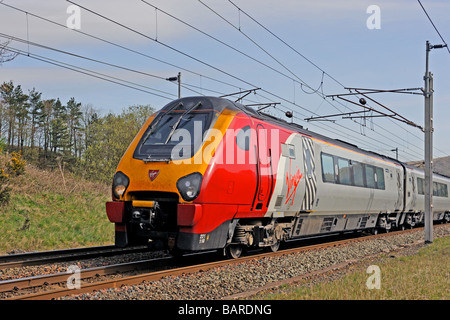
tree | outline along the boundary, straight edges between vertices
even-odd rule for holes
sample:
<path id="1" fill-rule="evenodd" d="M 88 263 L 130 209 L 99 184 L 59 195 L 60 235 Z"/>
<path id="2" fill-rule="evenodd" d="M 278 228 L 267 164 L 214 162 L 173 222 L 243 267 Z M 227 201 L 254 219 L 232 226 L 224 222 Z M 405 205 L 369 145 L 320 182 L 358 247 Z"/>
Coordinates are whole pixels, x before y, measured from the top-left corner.
<path id="1" fill-rule="evenodd" d="M 148 106 L 132 106 L 127 109 L 124 109 L 120 115 L 115 115 L 111 113 L 95 122 L 90 129 L 91 133 L 91 142 L 86 150 L 86 164 L 87 178 L 106 182 L 110 182 L 117 166 L 121 158 L 143 124 L 154 111 L 152 107 Z"/>
<path id="2" fill-rule="evenodd" d="M 4 82 L 1 86 L 0 90 L 1 89 L 0 93 L 3 101 L 2 120 L 4 121 L 8 131 L 7 145 L 10 146 L 13 132 L 13 125 L 14 114 L 12 110 L 12 105 L 14 105 L 14 85 L 12 81 L 8 82 Z"/>
<path id="3" fill-rule="evenodd" d="M 80 153 L 81 145 L 81 121 L 83 114 L 81 110 L 81 103 L 77 103 L 73 97 L 72 97 L 67 104 L 67 123 L 69 134 L 69 144 L 71 147 L 73 152 L 73 156 L 81 158 L 81 151 Z"/>
<path id="4" fill-rule="evenodd" d="M 46 100 L 42 101 L 41 109 L 38 114 L 38 118 L 40 125 L 42 128 L 44 141 L 43 148 L 43 153 L 44 163 L 45 163 L 48 157 L 49 146 L 50 136 L 50 123 L 53 107 L 53 105 L 55 101 L 54 99 L 49 99 L 51 100 Z"/>
<path id="5" fill-rule="evenodd" d="M 22 149 L 25 137 L 24 127 L 25 127 L 28 117 L 28 110 L 27 112 L 28 105 L 27 101 L 28 99 L 28 95 L 24 94 L 20 85 L 15 86 L 11 80 L 10 82 L 1 84 L 0 93 L 3 101 L 2 116 L 6 118 L 6 122 L 8 129 L 8 134 L 7 143 L 10 149 L 12 147 L 16 138 L 17 138 L 17 147 Z"/>
<path id="6" fill-rule="evenodd" d="M 39 124 L 39 115 L 43 107 L 43 104 L 41 100 L 42 93 L 37 92 L 34 88 L 29 92 L 29 111 L 31 120 L 30 127 L 30 144 L 31 152 L 30 152 L 32 159 L 34 154 L 36 134 L 40 127 Z"/>
<path id="7" fill-rule="evenodd" d="M 17 135 L 17 146 L 19 150 L 23 153 L 24 142 L 25 142 L 27 131 L 26 133 L 26 128 L 29 117 L 28 109 L 29 105 L 28 100 L 28 95 L 24 94 L 22 90 L 20 84 L 14 90 L 15 94 L 15 98 L 16 106 L 15 104 L 16 114 L 17 126 L 18 130 Z"/>
<path id="8" fill-rule="evenodd" d="M 5 41 L 7 42 L 0 42 L 0 65 L 1 65 L 6 62 L 14 60 L 18 55 L 19 54 L 7 49 L 8 44 L 9 46 L 10 41 Z"/>
<path id="9" fill-rule="evenodd" d="M 0 148 L 9 152 L 14 151 L 20 151 L 27 160 L 38 160 L 39 165 L 46 167 L 54 167 L 58 165 L 91 179 L 109 182 L 123 154 L 143 124 L 154 111 L 149 105 L 136 105 L 123 109 L 120 115 L 111 113 L 103 117 L 90 105 L 83 105 L 72 96 L 65 106 L 59 98 L 42 100 L 42 93 L 34 89 L 28 91 L 28 95 L 23 93 L 21 86 L 9 81 L 0 85 Z"/>
<path id="10" fill-rule="evenodd" d="M 55 154 L 58 152 L 65 154 L 68 149 L 70 150 L 69 142 L 69 138 L 67 124 L 67 120 L 66 107 L 62 104 L 58 98 L 53 106 L 52 115 L 50 123 L 50 135 L 51 151 Z"/>

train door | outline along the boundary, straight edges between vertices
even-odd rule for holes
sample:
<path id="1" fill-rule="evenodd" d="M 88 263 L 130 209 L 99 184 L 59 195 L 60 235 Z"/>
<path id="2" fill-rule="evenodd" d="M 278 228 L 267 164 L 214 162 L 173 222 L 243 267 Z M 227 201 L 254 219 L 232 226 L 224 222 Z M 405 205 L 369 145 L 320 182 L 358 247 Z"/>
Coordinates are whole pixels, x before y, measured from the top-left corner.
<path id="1" fill-rule="evenodd" d="M 406 203 L 405 202 L 405 196 L 404 191 L 406 187 L 407 178 L 407 174 L 403 168 L 401 170 L 397 168 L 395 172 L 397 176 L 397 200 L 394 205 L 395 210 L 398 211 L 404 211 Z"/>
<path id="2" fill-rule="evenodd" d="M 416 174 L 409 170 L 405 169 L 405 181 L 404 186 L 405 184 L 404 199 L 404 211 L 408 211 L 413 210 L 416 206 L 417 196 L 416 175 Z"/>
<path id="3" fill-rule="evenodd" d="M 293 133 L 282 143 L 280 143 L 280 159 L 275 169 L 276 173 L 276 180 L 272 194 L 270 203 L 268 207 L 267 214 L 279 217 L 284 216 L 292 216 L 302 210 L 312 210 L 313 203 L 315 198 L 316 188 L 316 181 L 314 172 L 315 168 L 314 161 L 314 153 L 312 149 L 312 141 L 305 141 L 305 143 L 309 143 L 308 147 L 310 151 L 306 156 L 302 144 L 302 135 Z M 305 198 L 306 183 L 305 174 L 309 174 L 308 181 L 309 193 Z M 305 158 L 310 162 L 305 166 Z"/>
<path id="4" fill-rule="evenodd" d="M 268 132 L 262 124 L 258 124 L 256 128 L 257 138 L 257 162 L 258 180 L 257 193 L 255 196 L 255 200 L 253 204 L 253 210 L 260 210 L 264 207 L 267 206 L 271 191 L 273 179 L 272 165 L 270 140 L 268 136 Z"/>
<path id="5" fill-rule="evenodd" d="M 310 213 L 313 208 L 314 203 L 317 189 L 317 185 L 315 159 L 314 147 L 313 140 L 308 137 L 302 137 L 303 156 L 304 170 L 304 178 L 306 186 L 305 193 L 301 208 L 301 211 Z"/>

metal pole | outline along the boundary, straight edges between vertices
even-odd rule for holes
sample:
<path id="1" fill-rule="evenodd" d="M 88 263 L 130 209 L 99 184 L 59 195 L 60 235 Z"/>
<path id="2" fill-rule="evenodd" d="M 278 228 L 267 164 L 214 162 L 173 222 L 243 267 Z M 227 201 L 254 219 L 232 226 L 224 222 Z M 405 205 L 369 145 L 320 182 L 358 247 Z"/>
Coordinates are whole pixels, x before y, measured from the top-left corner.
<path id="1" fill-rule="evenodd" d="M 398 147 L 394 148 L 396 149 L 391 149 L 391 151 L 395 151 L 396 153 L 396 160 L 398 160 Z"/>
<path id="2" fill-rule="evenodd" d="M 178 98 L 181 98 L 181 73 L 180 71 L 176 77 L 172 77 L 166 78 L 166 80 L 172 82 L 177 81 L 178 85 Z"/>
<path id="3" fill-rule="evenodd" d="M 178 98 L 181 98 L 181 72 L 179 72 L 177 77 L 178 85 Z"/>
<path id="4" fill-rule="evenodd" d="M 432 243 L 433 239 L 433 207 L 432 203 L 433 191 L 433 173 L 432 166 L 433 124 L 433 76 L 429 70 L 429 53 L 432 48 L 428 40 L 426 43 L 426 70 L 424 78 L 425 84 L 424 96 L 425 96 L 425 127 L 424 131 L 425 135 L 425 198 L 425 243 Z"/>

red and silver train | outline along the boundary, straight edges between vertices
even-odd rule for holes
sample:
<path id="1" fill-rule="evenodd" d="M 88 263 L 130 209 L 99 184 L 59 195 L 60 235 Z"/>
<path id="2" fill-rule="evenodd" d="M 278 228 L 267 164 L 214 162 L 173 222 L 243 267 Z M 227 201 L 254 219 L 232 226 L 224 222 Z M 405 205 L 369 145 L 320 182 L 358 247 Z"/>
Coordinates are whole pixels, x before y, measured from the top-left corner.
<path id="1" fill-rule="evenodd" d="M 115 224 L 115 244 L 120 247 L 160 240 L 169 249 L 180 252 L 220 249 L 236 259 L 246 247 L 266 247 L 276 252 L 281 242 L 289 239 L 360 230 L 388 231 L 392 228 L 412 227 L 424 222 L 424 171 L 388 157 L 360 149 L 353 145 L 308 131 L 297 125 L 257 112 L 250 108 L 223 98 L 207 97 L 188 97 L 171 102 L 147 120 L 121 159 L 113 179 L 112 192 L 113 201 L 107 202 L 106 209 L 109 220 Z M 434 220 L 450 221 L 449 177 L 434 174 Z"/>

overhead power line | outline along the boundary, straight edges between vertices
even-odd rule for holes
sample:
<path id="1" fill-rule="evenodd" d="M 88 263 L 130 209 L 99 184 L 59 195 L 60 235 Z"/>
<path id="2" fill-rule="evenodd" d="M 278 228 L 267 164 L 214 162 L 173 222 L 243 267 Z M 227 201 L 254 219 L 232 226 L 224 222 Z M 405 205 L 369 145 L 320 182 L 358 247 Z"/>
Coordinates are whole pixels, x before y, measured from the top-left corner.
<path id="1" fill-rule="evenodd" d="M 126 87 L 146 93 L 161 97 L 170 100 L 174 99 L 173 98 L 161 95 L 161 94 L 149 91 L 147 90 L 160 91 L 159 90 L 115 77 L 91 70 L 70 64 L 46 57 L 15 48 L 9 46 L 7 50 L 36 60 L 67 69 L 99 79 L 103 80 Z M 149 90 L 140 89 L 142 88 L 148 89 Z"/>
<path id="2" fill-rule="evenodd" d="M 267 90 L 263 90 L 263 91 L 272 96 L 276 97 L 276 98 L 284 101 L 297 108 L 300 108 L 306 110 L 309 114 L 310 110 L 301 106 L 297 103 L 286 100 L 288 99 L 283 99 L 278 95 Z M 136 51 L 130 50 L 130 49 L 109 41 L 104 39 L 87 34 L 80 32 L 80 33 L 84 34 L 100 41 L 102 41 L 130 51 L 135 53 L 142 54 L 142 53 Z M 222 83 L 232 86 L 236 88 L 240 88 L 238 86 L 224 82 L 220 80 L 193 72 L 193 73 L 205 78 L 206 80 L 206 78 Z M 135 32 L 137 32 L 143 36 L 156 42 L 157 43 L 161 44 L 161 41 L 157 40 L 154 39 L 143 34 L 136 30 L 134 30 L 124 25 L 121 26 L 124 27 L 129 30 Z M 360 135 L 360 133 L 350 129 L 346 126 L 335 124 L 339 127 L 339 131 L 342 135 L 342 132 L 349 130 Z M 210 66 L 214 69 L 216 70 L 220 70 L 219 68 L 212 66 L 197 58 L 194 58 L 195 61 L 199 61 L 205 65 Z M 256 88 L 257 86 L 253 85 L 246 81 L 235 76 L 231 75 L 234 79 L 236 79 L 243 82 Z M 177 50 L 177 49 L 170 46 L 165 46 L 172 50 L 179 53 L 186 55 L 185 53 L 179 52 L 182 50 Z M 384 136 L 383 139 L 384 139 L 395 142 L 392 140 L 392 136 Z M 373 138 L 369 138 L 379 143 L 381 143 L 381 144 L 385 143 L 385 141 L 377 140 Z M 57 24 L 45 18 L 43 18 L 43 19 L 52 23 Z M 221 72 L 227 75 L 230 75 L 229 73 L 223 72 Z M 113 20 L 112 19 L 106 18 L 108 20 L 113 22 Z M 170 64 L 166 60 L 164 63 Z M 323 130 L 329 131 L 325 127 Z M 196 86 L 189 85 L 192 88 Z M 327 98 L 327 100 L 323 100 L 328 102 L 329 103 L 330 103 Z M 69 1 L 67 2 L 73 3 L 73 1 Z M 25 11 L 19 9 L 20 11 L 25 12 Z M 91 9 L 90 12 L 91 12 L 95 14 Z M 60 25 L 65 28 L 66 28 L 66 26 Z M 102 15 L 97 14 L 97 16 L 101 16 Z M 75 31 L 79 32 L 78 30 L 72 30 Z M 203 90 L 205 88 L 199 88 Z M 323 77 L 324 73 L 322 73 Z M 375 133 L 379 134 L 378 132 Z M 83 9 L 85 9 L 84 6 Z M 120 22 L 119 25 L 121 25 Z"/>
<path id="3" fill-rule="evenodd" d="M 266 31 L 285 45 L 292 50 L 298 55 L 315 67 L 330 78 L 343 87 L 345 87 L 343 84 L 328 73 L 301 53 L 280 37 L 266 27 L 256 19 L 254 18 L 235 4 L 235 3 L 230 0 L 228 0 L 230 3 L 246 16 Z"/>
<path id="4" fill-rule="evenodd" d="M 277 73 L 298 83 L 302 86 L 303 85 L 307 85 L 306 83 L 297 80 L 275 68 L 255 58 L 241 50 L 233 46 L 202 30 L 187 22 L 152 4 L 144 0 L 140 0 L 144 3 L 150 6 L 156 10 L 161 12 L 173 19 L 185 25 L 211 39 L 232 50 L 246 57 Z"/>
<path id="5" fill-rule="evenodd" d="M 298 80 L 302 84 L 306 86 L 312 90 L 315 90 L 297 75 L 278 59 L 267 50 L 262 47 L 261 45 L 251 38 L 251 37 L 241 30 L 241 28 L 237 27 L 228 20 L 213 9 L 200 0 L 198 0 L 201 4 L 207 8 L 235 29 L 239 31 L 245 37 L 256 46 L 272 59 L 283 68 L 287 71 Z"/>
<path id="6" fill-rule="evenodd" d="M 95 40 L 108 44 L 127 51 L 144 57 L 152 60 L 172 67 L 178 70 L 190 73 L 215 82 L 232 87 L 235 89 L 239 87 L 230 83 L 217 79 L 208 76 L 186 68 L 180 66 L 169 62 L 165 60 L 157 58 L 146 53 L 136 50 L 130 48 L 125 46 L 95 35 L 76 29 L 69 29 L 72 31 Z M 67 26 L 63 24 L 57 22 L 41 16 L 24 10 L 5 3 L 0 1 L 0 4 L 11 9 L 24 13 L 25 15 L 33 17 L 52 24 L 67 30 Z"/>
<path id="7" fill-rule="evenodd" d="M 450 49 L 446 42 L 439 31 L 429 15 L 426 10 L 422 4 L 420 0 L 418 0 L 418 2 L 426 15 L 434 28 L 437 33 L 445 45 L 450 55 Z"/>
<path id="8" fill-rule="evenodd" d="M 81 6 L 80 7 L 89 12 L 130 31 L 146 38 L 166 47 L 167 48 L 190 58 L 224 74 L 229 76 L 255 88 L 258 87 L 243 79 L 233 75 L 225 71 L 188 54 L 180 50 L 166 44 L 159 40 L 155 39 L 114 20 L 105 16 L 85 7 Z M 307 108 L 301 106 L 297 103 L 293 103 L 267 90 L 263 90 L 263 91 L 289 103 L 294 105 L 295 107 L 303 109 L 310 112 Z M 344 130 L 349 130 L 357 133 L 356 131 L 352 130 L 346 126 L 339 124 L 334 124 Z M 393 141 L 392 137 L 383 135 L 379 132 L 375 133 L 383 137 L 383 139 L 387 139 Z M 328 100 L 325 100 L 335 108 L 340 111 L 337 107 Z M 385 141 L 379 141 L 373 138 L 370 138 L 379 143 L 385 143 Z M 67 2 L 78 5 L 72 1 L 67 0 Z M 314 89 L 303 81 L 309 88 Z"/>
<path id="9" fill-rule="evenodd" d="M 161 41 L 151 37 L 143 33 L 114 20 L 85 7 L 78 4 L 70 0 L 66 0 L 66 1 L 75 5 L 99 17 L 128 30 L 139 35 L 148 39 L 171 50 L 176 52 L 197 62 L 215 70 L 226 75 L 247 85 L 256 88 L 256 86 L 247 81 L 243 79 L 233 75 L 225 71 L 191 55 L 185 52 L 167 44 Z"/>
<path id="10" fill-rule="evenodd" d="M 326 75 L 337 83 L 345 88 L 343 84 L 305 56 L 288 43 L 265 26 L 255 18 L 253 17 L 237 5 L 231 0 L 227 0 L 239 11 L 239 28 L 238 28 L 228 21 L 227 22 L 242 33 L 240 26 L 240 14 L 242 13 L 255 23 L 290 49 L 308 62 L 322 72 L 322 80 L 321 84 L 322 86 L 323 80 L 323 76 Z M 389 119 L 392 123 L 416 138 L 423 140 L 423 138 L 412 132 L 408 130 L 395 121 Z M 207 7 L 217 15 L 223 19 L 226 20 L 216 12 L 207 6 L 200 0 L 197 0 Z M 307 92 L 301 87 L 302 91 L 309 94 L 312 93 L 317 93 L 321 86 L 319 86 L 319 88 L 312 92 Z M 351 110 L 349 107 L 337 101 L 338 103 L 346 108 Z M 327 100 L 326 100 L 329 104 L 333 106 L 338 110 L 340 110 Z M 444 154 L 444 152 L 436 148 L 434 148 Z M 402 137 L 398 137 L 402 140 L 406 142 Z M 353 119 L 353 117 L 348 117 L 349 119 Z M 441 35 L 441 39 L 445 42 L 442 37 Z M 438 31 L 436 27 L 434 28 Z"/>
<path id="11" fill-rule="evenodd" d="M 308 94 L 317 94 L 323 98 L 325 102 L 343 114 L 344 112 L 325 96 L 323 91 L 318 92 L 322 88 L 323 82 L 323 78 L 325 74 L 331 78 L 337 83 L 345 88 L 343 84 L 336 79 L 332 77 L 324 70 L 310 60 L 270 30 L 231 1 L 229 1 L 234 7 L 238 9 L 240 15 L 242 13 L 245 15 L 267 32 L 303 58 L 322 72 L 322 80 L 320 85 L 317 89 L 313 89 L 311 86 L 307 85 L 313 92 L 306 92 L 301 85 L 302 91 Z M 239 26 L 237 26 L 231 22 L 218 12 L 211 7 L 207 5 L 202 1 L 198 0 L 205 7 L 236 30 L 245 36 L 249 40 L 283 67 L 293 74 L 290 70 L 259 44 L 248 35 L 249 34 L 244 33 L 240 25 L 240 19 L 239 22 Z M 423 139 L 400 125 L 391 119 L 388 119 L 403 130 L 419 139 Z M 336 103 L 349 110 L 354 111 L 353 109 L 339 101 L 333 101 Z M 402 136 L 398 136 L 399 139 L 407 143 L 409 143 Z M 380 128 L 383 133 L 385 129 L 377 124 L 373 124 Z M 373 131 L 377 134 L 383 136 L 379 131 Z M 358 123 L 356 120 L 352 119 L 354 123 Z M 299 80 L 303 81 L 294 74 Z M 338 125 L 335 121 L 334 124 Z M 300 107 L 302 108 L 306 110 L 306 108 Z M 417 147 L 415 144 L 413 147 Z M 295 101 L 293 103 L 295 106 Z"/>

